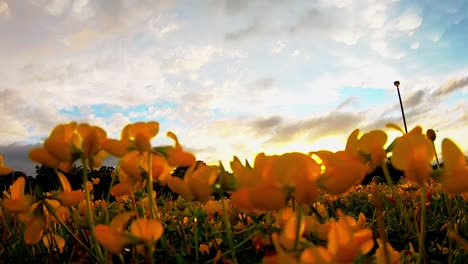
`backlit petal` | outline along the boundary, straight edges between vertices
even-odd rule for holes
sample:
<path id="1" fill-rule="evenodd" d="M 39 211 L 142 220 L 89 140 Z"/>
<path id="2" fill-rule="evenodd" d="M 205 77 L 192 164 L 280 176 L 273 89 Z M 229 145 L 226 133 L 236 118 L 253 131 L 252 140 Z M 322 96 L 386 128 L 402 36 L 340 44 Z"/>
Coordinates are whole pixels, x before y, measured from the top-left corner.
<path id="1" fill-rule="evenodd" d="M 137 237 L 146 242 L 155 241 L 159 239 L 162 235 L 164 230 L 163 226 L 160 222 L 156 220 L 142 219 L 135 219 L 130 225 L 130 232 Z"/>
<path id="2" fill-rule="evenodd" d="M 60 165 L 60 160 L 51 155 L 46 149 L 42 148 L 33 148 L 29 153 L 29 158 L 33 161 L 37 162 L 51 168 L 56 168 Z"/>

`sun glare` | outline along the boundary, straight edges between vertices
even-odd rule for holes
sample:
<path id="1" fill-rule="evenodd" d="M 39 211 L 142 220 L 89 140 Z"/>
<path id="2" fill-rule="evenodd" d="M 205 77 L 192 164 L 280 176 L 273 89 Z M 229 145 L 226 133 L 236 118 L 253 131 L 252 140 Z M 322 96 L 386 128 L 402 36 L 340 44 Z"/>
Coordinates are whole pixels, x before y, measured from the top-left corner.
<path id="1" fill-rule="evenodd" d="M 315 142 L 311 144 L 311 149 L 314 150 L 326 150 L 333 151 L 344 150 L 346 146 L 346 138 L 341 136 L 329 136 L 320 139 Z"/>

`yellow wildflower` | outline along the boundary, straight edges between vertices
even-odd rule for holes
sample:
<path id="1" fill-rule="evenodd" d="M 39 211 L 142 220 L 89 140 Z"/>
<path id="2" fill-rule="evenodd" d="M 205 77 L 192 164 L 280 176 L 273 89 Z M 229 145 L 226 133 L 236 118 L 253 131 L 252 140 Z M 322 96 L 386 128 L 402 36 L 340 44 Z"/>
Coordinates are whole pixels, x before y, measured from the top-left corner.
<path id="1" fill-rule="evenodd" d="M 432 144 L 422 132 L 422 128 L 418 126 L 408 133 L 400 137 L 395 140 L 395 145 L 392 151 L 392 163 L 395 168 L 404 171 L 404 174 L 408 181 L 421 186 L 428 178 L 432 170 L 430 163 L 435 156 Z"/>
<path id="2" fill-rule="evenodd" d="M 76 204 L 84 199 L 84 194 L 80 191 L 72 191 L 70 185 L 70 184 L 63 174 L 59 173 L 59 178 L 62 184 L 64 190 L 53 194 L 46 194 L 44 198 L 36 201 L 32 196 L 24 194 L 25 181 L 24 177 L 21 177 L 16 180 L 11 187 L 10 192 L 10 199 L 4 201 L 5 208 L 11 212 L 18 213 L 18 217 L 26 226 L 24 233 L 24 239 L 27 244 L 35 244 L 40 241 L 45 231 L 50 225 L 52 223 L 58 223 L 59 221 L 65 221 L 69 216 L 68 210 L 65 210 L 68 206 Z M 53 210 L 55 216 L 49 211 Z"/>
<path id="3" fill-rule="evenodd" d="M 117 254 L 121 253 L 124 247 L 132 242 L 132 240 L 125 232 L 125 227 L 128 222 L 135 214 L 134 212 L 125 212 L 119 214 L 111 221 L 109 225 L 100 224 L 95 226 L 95 232 L 96 240 L 103 246 L 112 253 Z"/>
<path id="4" fill-rule="evenodd" d="M 263 153 L 258 154 L 255 159 L 253 168 L 247 163 L 244 167 L 235 156 L 231 166 L 237 181 L 238 190 L 233 192 L 231 198 L 234 206 L 243 208 L 249 210 L 275 210 L 283 208 L 290 192 L 296 199 L 300 203 L 308 203 L 317 199 L 319 195 L 319 190 L 316 183 L 316 179 L 320 173 L 320 167 L 316 162 L 306 155 L 301 153 L 294 152 L 281 155 L 267 156 Z"/>
<path id="5" fill-rule="evenodd" d="M 185 174 L 183 179 L 176 177 L 172 177 L 169 182 L 168 185 L 171 190 L 181 195 L 183 199 L 192 200 L 197 200 L 203 202 L 207 202 L 211 196 L 211 186 L 216 179 L 217 175 L 218 167 L 214 166 L 208 166 L 201 163 L 196 163 L 189 167 Z"/>
<path id="6" fill-rule="evenodd" d="M 468 191 L 468 167 L 466 159 L 464 155 L 457 145 L 449 139 L 444 139 L 442 142 L 442 152 L 444 165 L 442 175 L 441 173 L 440 181 L 445 190 L 450 193 L 455 194 L 461 194 Z"/>
<path id="7" fill-rule="evenodd" d="M 180 144 L 176 135 L 172 132 L 167 132 L 167 136 L 171 138 L 175 141 L 175 147 L 171 147 L 166 149 L 165 153 L 168 160 L 168 163 L 172 166 L 178 166 L 185 167 L 190 166 L 194 164 L 196 160 L 194 155 L 192 153 L 186 152 L 185 152 Z"/>
<path id="8" fill-rule="evenodd" d="M 130 230 L 131 234 L 140 240 L 140 242 L 150 247 L 152 252 L 152 250 L 155 241 L 159 240 L 162 235 L 164 231 L 164 228 L 160 221 L 155 220 L 143 219 L 135 219 L 130 225 Z M 136 248 L 138 253 L 142 255 L 146 254 L 144 245 L 137 245 Z"/>
<path id="9" fill-rule="evenodd" d="M 395 264 L 400 263 L 400 261 L 401 257 L 399 252 L 395 250 L 394 249 L 390 243 L 385 243 L 385 246 L 388 253 L 388 263 L 387 261 L 384 250 L 384 244 L 382 240 L 377 238 L 377 242 L 379 246 L 375 253 L 377 264 Z"/>
<path id="10" fill-rule="evenodd" d="M 328 234 L 328 241 L 327 248 L 333 257 L 336 263 L 351 263 L 358 257 L 369 252 L 373 248 L 374 244 L 372 236 L 372 231 L 369 229 L 355 229 L 341 216 L 338 221 L 332 220 L 329 233 Z"/>
<path id="11" fill-rule="evenodd" d="M 50 233 L 44 236 L 43 235 L 42 242 L 43 242 L 45 247 L 49 249 L 57 250 L 60 253 L 62 253 L 65 246 L 65 239 L 62 237 L 56 234 L 52 234 Z"/>
<path id="12" fill-rule="evenodd" d="M 159 131 L 159 122 L 136 122 L 125 126 L 121 133 L 121 140 L 110 139 L 106 140 L 103 144 L 103 148 L 110 153 L 115 156 L 120 157 L 124 156 L 128 151 L 135 150 L 139 151 L 140 153 L 147 152 L 151 149 L 151 139 L 156 136 Z"/>
<path id="13" fill-rule="evenodd" d="M 332 195 L 342 195 L 351 190 L 353 186 L 361 182 L 365 176 L 368 169 L 364 164 L 362 164 L 358 157 L 347 151 L 339 151 L 334 153 L 329 151 L 319 151 L 310 153 L 319 157 L 324 167 L 324 170 L 317 180 L 318 185 L 326 192 Z"/>
<path id="14" fill-rule="evenodd" d="M 63 171 L 69 171 L 73 163 L 83 155 L 91 169 L 100 167 L 103 159 L 107 156 L 107 152 L 102 149 L 101 145 L 106 138 L 106 133 L 102 128 L 83 123 L 84 124 L 78 124 L 75 122 L 65 124 L 61 124 L 55 127 L 49 136 L 44 142 L 43 147 L 32 149 L 29 153 L 30 159 L 51 168 L 59 169 Z"/>
<path id="15" fill-rule="evenodd" d="M 164 230 L 163 226 L 158 220 L 136 219 L 130 223 L 129 230 L 126 229 L 127 224 L 131 218 L 135 216 L 135 212 L 125 212 L 118 215 L 111 221 L 109 225 L 100 224 L 95 227 L 96 240 L 112 253 L 117 254 L 121 253 L 124 247 L 130 245 L 137 245 L 137 252 L 141 254 L 146 254 L 145 247 L 140 244 L 145 244 L 148 246 L 154 246 L 154 242 L 160 238 Z"/>
<path id="16" fill-rule="evenodd" d="M 0 153 L 0 176 L 2 176 L 7 175 L 13 171 L 13 169 L 11 167 L 5 166 L 4 161 L 4 159 L 2 155 Z"/>
<path id="17" fill-rule="evenodd" d="M 387 136 L 386 133 L 380 130 L 373 130 L 363 135 L 358 139 L 359 130 L 357 129 L 352 132 L 348 139 L 346 147 L 346 151 L 351 153 L 355 153 L 355 155 L 360 155 L 364 154 L 370 156 L 369 165 L 369 172 L 375 169 L 376 166 L 380 165 L 387 155 L 385 151 L 384 146 L 387 140 Z M 367 161 L 363 162 L 367 164 Z"/>

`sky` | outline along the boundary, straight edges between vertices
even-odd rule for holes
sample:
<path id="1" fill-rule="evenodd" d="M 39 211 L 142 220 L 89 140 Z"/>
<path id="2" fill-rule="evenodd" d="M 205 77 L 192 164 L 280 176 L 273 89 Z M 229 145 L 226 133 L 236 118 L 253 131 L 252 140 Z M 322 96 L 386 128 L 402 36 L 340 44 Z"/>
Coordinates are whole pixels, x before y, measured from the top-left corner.
<path id="1" fill-rule="evenodd" d="M 442 138 L 450 138 L 464 151 L 468 150 L 468 104 L 468 5 L 468 1 L 441 1 L 319 0 L 315 1 L 261 0 L 140 1 L 130 0 L 0 0 L 0 153 L 4 155 L 5 164 L 34 176 L 34 164 L 28 158 L 28 150 L 41 144 L 56 125 L 73 121 L 84 122 L 104 128 L 110 138 L 119 138 L 123 126 L 138 121 L 156 121 L 160 123 L 160 132 L 152 143 L 156 145 L 173 143 L 166 135 L 166 131 L 174 131 L 185 149 L 193 152 L 198 159 L 210 163 L 222 161 L 226 168 L 234 156 L 251 161 L 259 151 L 271 155 L 293 151 L 306 152 L 325 149 L 335 151 L 345 148 L 347 136 L 357 127 L 364 133 L 374 129 L 381 129 L 389 133 L 389 143 L 400 134 L 384 127 L 388 123 L 403 124 L 397 90 L 393 84 L 398 79 L 408 128 L 420 125 L 424 131 L 431 128 L 437 131 L 436 145 L 439 152 Z"/>

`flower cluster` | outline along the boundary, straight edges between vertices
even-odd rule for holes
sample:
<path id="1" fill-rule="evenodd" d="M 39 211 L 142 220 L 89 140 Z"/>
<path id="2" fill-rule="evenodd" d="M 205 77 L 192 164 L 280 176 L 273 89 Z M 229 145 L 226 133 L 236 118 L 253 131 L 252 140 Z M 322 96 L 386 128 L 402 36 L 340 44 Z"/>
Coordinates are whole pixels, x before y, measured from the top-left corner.
<path id="1" fill-rule="evenodd" d="M 135 122 L 124 127 L 119 139 L 108 138 L 105 129 L 84 123 L 73 122 L 56 126 L 41 147 L 32 149 L 28 154 L 31 160 L 53 169 L 61 185 L 61 189 L 47 194 L 38 189 L 34 195 L 25 193 L 26 178 L 20 177 L 13 182 L 1 203 L 6 210 L 17 217 L 25 228 L 23 236 L 26 244 L 34 245 L 42 241 L 44 247 L 62 252 L 67 240 L 57 230 L 60 225 L 86 249 L 96 262 L 106 259 L 105 252 L 119 255 L 129 248 L 151 262 L 160 241 L 166 250 L 170 250 L 164 239 L 165 225 L 172 221 L 180 225 L 170 231 L 185 234 L 190 228 L 194 229 L 195 251 L 208 256 L 212 247 L 217 249 L 214 260 L 219 260 L 224 254 L 220 253 L 220 243 L 226 241 L 235 260 L 231 218 L 227 219 L 227 215 L 237 215 L 236 231 L 243 232 L 239 228 L 257 224 L 253 240 L 257 251 L 263 245 L 271 245 L 276 254 L 264 255 L 264 263 L 350 263 L 371 252 L 374 247 L 376 263 L 397 263 L 403 256 L 389 244 L 384 232 L 373 233 L 363 213 L 356 219 L 338 209 L 335 218 L 330 218 L 327 199 L 339 199 L 354 191 L 362 194 L 367 203 L 375 203 L 376 225 L 381 225 L 381 196 L 401 211 L 409 207 L 404 203 L 417 198 L 406 190 L 417 190 L 421 204 L 413 217 L 419 221 L 418 237 L 420 242 L 424 239 L 424 214 L 438 188 L 453 196 L 468 197 L 468 165 L 461 149 L 449 139 L 442 140 L 443 168 L 433 169 L 430 164 L 436 156 L 434 144 L 436 136 L 432 129 L 425 134 L 419 125 L 407 133 L 393 123 L 387 126 L 401 131 L 402 135 L 386 146 L 388 136 L 383 130 L 373 130 L 362 134 L 358 128 L 350 134 L 343 149 L 339 151 L 318 150 L 306 153 L 294 152 L 272 155 L 262 153 L 256 154 L 252 166 L 247 160 L 244 164 L 236 155 L 230 163 L 232 174 L 224 170 L 223 165 L 209 165 L 197 160 L 194 155 L 184 149 L 173 131 L 166 134 L 175 144 L 166 146 L 153 146 L 152 141 L 159 133 L 159 122 Z M 88 179 L 87 170 L 100 167 L 107 155 L 119 158 L 110 192 L 116 202 L 114 208 L 108 200 L 92 201 L 90 194 L 94 184 L 99 184 L 99 178 Z M 403 173 L 407 183 L 396 189 L 391 185 L 384 193 L 370 193 L 367 187 L 358 186 L 365 176 L 379 166 L 385 167 L 388 160 Z M 79 159 L 83 167 L 83 190 L 73 190 L 65 175 Z M 206 242 L 199 244 L 199 226 L 205 220 L 213 224 L 212 228 L 227 228 L 225 240 L 205 234 Z M 175 202 L 160 203 L 153 188 L 155 184 L 165 186 L 182 197 Z M 179 203 L 180 214 L 167 216 L 180 201 L 196 201 L 199 207 Z M 0 154 L 0 177 L 12 172 Z M 67 226 L 71 219 L 87 232 L 71 232 Z M 175 168 L 185 168 L 183 175 L 173 176 Z M 309 208 L 314 204 L 315 213 L 304 213 L 304 208 Z M 221 195 L 221 201 L 212 199 L 213 191 Z M 88 233 L 89 237 L 83 241 L 77 234 Z M 402 213 L 400 217 L 409 223 L 409 216 Z M 457 234 L 449 233 L 458 241 L 464 241 Z M 185 254 L 190 255 L 191 249 L 187 245 Z M 423 243 L 420 243 L 420 254 L 423 254 Z M 222 217 L 224 222 L 216 223 Z"/>

